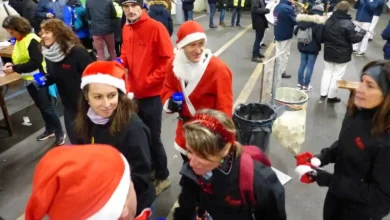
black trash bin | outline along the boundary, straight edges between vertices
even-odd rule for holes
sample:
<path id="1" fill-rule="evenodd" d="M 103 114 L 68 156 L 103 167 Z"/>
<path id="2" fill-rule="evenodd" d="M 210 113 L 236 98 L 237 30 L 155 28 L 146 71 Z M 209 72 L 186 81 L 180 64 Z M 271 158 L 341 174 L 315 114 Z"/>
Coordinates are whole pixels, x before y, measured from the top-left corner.
<path id="1" fill-rule="evenodd" d="M 256 103 L 251 103 L 247 104 L 240 104 L 235 108 L 233 116 L 233 120 L 237 129 L 237 137 L 240 143 L 244 145 L 253 145 L 258 147 L 264 152 L 268 152 L 268 148 L 270 135 L 272 131 L 272 127 L 273 123 L 277 116 L 277 115 L 274 109 L 268 105 L 264 104 Z"/>

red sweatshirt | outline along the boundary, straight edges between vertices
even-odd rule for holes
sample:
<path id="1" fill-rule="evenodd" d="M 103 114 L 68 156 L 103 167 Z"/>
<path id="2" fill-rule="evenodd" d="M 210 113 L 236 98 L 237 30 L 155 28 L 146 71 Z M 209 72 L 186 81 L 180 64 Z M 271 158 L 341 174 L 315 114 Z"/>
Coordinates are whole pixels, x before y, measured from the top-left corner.
<path id="1" fill-rule="evenodd" d="M 121 58 L 125 67 L 128 68 L 128 73 L 127 82 L 131 91 L 128 91 L 134 93 L 135 98 L 144 98 L 156 96 L 159 96 L 161 92 L 166 73 L 166 66 L 168 61 L 173 55 L 173 48 L 170 37 L 165 27 L 159 22 L 154 20 L 144 11 L 143 11 L 139 20 L 131 24 L 125 24 L 122 30 L 123 42 L 121 52 Z"/>

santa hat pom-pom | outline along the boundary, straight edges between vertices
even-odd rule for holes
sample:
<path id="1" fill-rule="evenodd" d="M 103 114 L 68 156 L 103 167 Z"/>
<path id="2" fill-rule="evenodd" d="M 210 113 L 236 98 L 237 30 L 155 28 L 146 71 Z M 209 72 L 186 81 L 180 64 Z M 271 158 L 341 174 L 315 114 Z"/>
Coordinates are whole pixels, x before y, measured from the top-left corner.
<path id="1" fill-rule="evenodd" d="M 131 101 L 134 97 L 134 93 L 130 92 L 131 93 L 127 93 L 127 96 Z"/>
<path id="2" fill-rule="evenodd" d="M 310 160 L 312 166 L 316 167 L 320 167 L 321 163 L 321 161 L 317 158 L 315 157 Z"/>

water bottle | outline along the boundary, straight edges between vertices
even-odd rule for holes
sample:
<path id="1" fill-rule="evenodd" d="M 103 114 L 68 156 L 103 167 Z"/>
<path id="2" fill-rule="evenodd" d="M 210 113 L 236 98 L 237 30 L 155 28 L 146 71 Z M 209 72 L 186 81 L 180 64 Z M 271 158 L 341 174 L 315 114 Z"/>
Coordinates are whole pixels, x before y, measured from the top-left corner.
<path id="1" fill-rule="evenodd" d="M 41 73 L 38 73 L 33 75 L 34 79 L 38 86 L 44 86 L 46 84 L 46 80 L 47 80 L 44 74 L 40 72 Z"/>
<path id="2" fill-rule="evenodd" d="M 11 39 L 10 37 L 10 41 L 11 45 L 15 45 L 16 41 L 16 38 L 12 37 Z"/>
<path id="3" fill-rule="evenodd" d="M 184 100 L 184 96 L 182 92 L 175 92 L 172 96 L 172 100 L 177 104 L 181 106 Z"/>

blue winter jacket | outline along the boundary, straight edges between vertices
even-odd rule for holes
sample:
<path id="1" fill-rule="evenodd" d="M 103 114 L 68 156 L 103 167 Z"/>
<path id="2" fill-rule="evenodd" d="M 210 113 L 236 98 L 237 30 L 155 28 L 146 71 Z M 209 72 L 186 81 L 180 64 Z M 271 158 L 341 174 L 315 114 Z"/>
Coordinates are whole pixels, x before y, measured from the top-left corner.
<path id="1" fill-rule="evenodd" d="M 307 44 L 301 43 L 298 42 L 298 50 L 302 53 L 318 55 L 320 50 L 321 50 L 321 45 L 323 34 L 324 25 L 326 20 L 327 19 L 323 16 L 322 16 L 321 12 L 317 12 L 319 13 L 313 13 L 313 15 L 305 14 L 299 14 L 297 17 L 298 26 L 295 29 L 294 34 L 297 35 L 299 30 L 306 30 L 307 28 L 311 28 L 312 34 L 312 41 Z"/>
<path id="2" fill-rule="evenodd" d="M 384 55 L 384 59 L 389 60 L 390 60 L 390 20 L 388 24 L 386 27 L 383 31 L 381 35 L 384 41 L 385 39 L 386 41 L 386 42 L 383 48 Z"/>
<path id="3" fill-rule="evenodd" d="M 360 0 L 356 2 L 355 7 L 356 8 L 358 9 L 356 15 L 356 20 L 360 22 L 371 22 L 375 12 L 379 6 L 380 8 L 382 4 L 383 6 L 383 0 Z"/>
<path id="4" fill-rule="evenodd" d="M 65 24 L 73 28 L 73 29 L 77 36 L 81 39 L 86 38 L 90 36 L 89 32 L 89 28 L 88 28 L 85 16 L 85 8 L 82 6 L 73 7 L 69 6 L 65 6 L 63 10 L 63 20 Z"/>
<path id="5" fill-rule="evenodd" d="M 296 16 L 292 6 L 290 2 L 287 0 L 280 0 L 280 3 L 274 8 L 274 12 L 273 12 L 275 23 L 274 30 L 275 40 L 278 41 L 282 41 L 292 39 L 294 30 L 294 26 L 297 24 L 296 20 Z"/>
<path id="6" fill-rule="evenodd" d="M 163 24 L 166 28 L 170 36 L 172 36 L 173 30 L 173 21 L 170 13 L 167 8 L 168 8 L 168 6 L 166 2 L 159 0 L 154 0 L 149 3 L 149 9 L 148 13 L 150 17 L 157 21 L 158 21 Z"/>
<path id="7" fill-rule="evenodd" d="M 378 6 L 375 10 L 374 12 L 374 16 L 378 16 L 378 17 L 383 13 L 383 9 L 385 2 L 384 0 L 381 0 L 379 5 Z"/>

